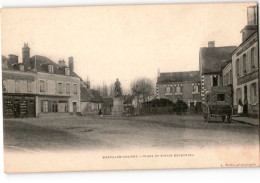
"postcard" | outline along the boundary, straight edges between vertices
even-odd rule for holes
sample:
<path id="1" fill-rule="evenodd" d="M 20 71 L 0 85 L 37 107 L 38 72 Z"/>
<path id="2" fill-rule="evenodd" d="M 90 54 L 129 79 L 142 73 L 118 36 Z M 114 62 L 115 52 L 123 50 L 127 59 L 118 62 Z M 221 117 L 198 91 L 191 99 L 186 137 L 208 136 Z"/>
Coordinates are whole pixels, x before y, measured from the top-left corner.
<path id="1" fill-rule="evenodd" d="M 72 7 L 29 8 L 1 8 L 2 80 L 2 107 L 4 135 L 4 166 L 7 173 L 112 170 L 206 168 L 255 167 L 259 166 L 259 76 L 258 3 L 244 3 L 180 4 L 92 6 Z"/>

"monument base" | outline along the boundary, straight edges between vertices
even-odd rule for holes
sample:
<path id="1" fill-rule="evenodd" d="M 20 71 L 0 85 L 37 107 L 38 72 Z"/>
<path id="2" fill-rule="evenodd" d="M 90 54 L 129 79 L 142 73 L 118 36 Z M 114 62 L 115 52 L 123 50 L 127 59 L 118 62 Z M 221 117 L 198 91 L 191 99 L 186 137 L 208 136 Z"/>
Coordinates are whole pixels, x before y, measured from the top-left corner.
<path id="1" fill-rule="evenodd" d="M 117 116 L 122 116 L 123 114 L 124 108 L 123 103 L 123 99 L 119 97 L 115 97 L 117 98 L 113 98 L 113 102 L 112 115 Z"/>

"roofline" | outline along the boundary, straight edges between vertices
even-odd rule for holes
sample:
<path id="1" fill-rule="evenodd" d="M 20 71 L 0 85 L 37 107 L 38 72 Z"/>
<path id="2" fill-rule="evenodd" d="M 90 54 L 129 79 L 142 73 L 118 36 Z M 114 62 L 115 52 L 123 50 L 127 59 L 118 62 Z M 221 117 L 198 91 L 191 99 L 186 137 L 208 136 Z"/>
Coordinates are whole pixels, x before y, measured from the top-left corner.
<path id="1" fill-rule="evenodd" d="M 256 31 L 245 40 L 238 46 L 237 47 L 234 51 L 233 49 L 233 52 L 230 53 L 231 57 L 235 51 L 247 41 L 252 37 L 254 37 L 252 36 L 258 33 L 257 29 Z"/>

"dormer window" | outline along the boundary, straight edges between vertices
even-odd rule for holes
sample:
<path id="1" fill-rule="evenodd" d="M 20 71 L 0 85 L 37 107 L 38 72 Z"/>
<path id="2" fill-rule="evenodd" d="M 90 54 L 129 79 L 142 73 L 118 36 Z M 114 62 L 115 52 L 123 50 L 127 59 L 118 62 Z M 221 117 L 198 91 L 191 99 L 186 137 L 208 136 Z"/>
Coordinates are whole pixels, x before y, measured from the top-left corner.
<path id="1" fill-rule="evenodd" d="M 65 75 L 70 75 L 70 68 L 69 67 L 65 67 Z"/>
<path id="2" fill-rule="evenodd" d="M 19 69 L 20 71 L 24 71 L 24 65 L 19 65 Z"/>
<path id="3" fill-rule="evenodd" d="M 53 73 L 54 72 L 53 65 L 48 65 L 48 71 L 49 73 Z"/>

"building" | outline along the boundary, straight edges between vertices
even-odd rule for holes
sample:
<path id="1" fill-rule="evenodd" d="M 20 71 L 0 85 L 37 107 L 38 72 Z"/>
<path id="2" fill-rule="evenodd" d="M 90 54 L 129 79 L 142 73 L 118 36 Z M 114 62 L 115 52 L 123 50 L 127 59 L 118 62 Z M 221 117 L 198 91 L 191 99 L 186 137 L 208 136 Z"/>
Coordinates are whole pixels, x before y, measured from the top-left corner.
<path id="1" fill-rule="evenodd" d="M 199 59 L 200 76 L 201 84 L 201 96 L 203 103 L 204 101 L 204 95 L 208 92 L 210 91 L 211 87 L 216 86 L 221 86 L 223 85 L 222 80 L 223 82 L 222 75 L 222 65 L 223 61 L 231 60 L 231 52 L 235 50 L 236 46 L 215 47 L 215 43 L 216 42 L 213 41 L 209 42 L 208 47 L 204 47 L 200 48 Z"/>
<path id="2" fill-rule="evenodd" d="M 232 88 L 233 82 L 233 75 L 232 64 L 232 60 L 227 60 L 229 61 L 223 61 L 222 64 L 222 72 L 221 74 L 223 82 L 222 80 L 223 87 L 224 86 L 231 86 Z"/>
<path id="3" fill-rule="evenodd" d="M 2 56 L 2 81 L 3 103 L 3 114 L 4 118 L 9 118 L 32 117 L 36 116 L 35 106 L 36 100 L 36 73 L 32 72 L 25 72 L 23 64 L 18 63 L 18 56 L 13 55 L 9 55 L 9 58 Z"/>
<path id="4" fill-rule="evenodd" d="M 258 53 L 258 40 L 257 9 L 256 5 L 248 8 L 248 13 L 247 11 L 248 20 L 248 24 L 241 30 L 242 36 L 242 43 L 231 53 L 232 57 L 233 81 L 233 104 L 235 109 L 237 109 L 238 101 L 241 98 L 243 105 L 247 99 L 248 106 L 248 111 L 249 115 L 254 116 L 258 116 L 259 112 L 259 104 L 258 81 L 259 83 L 258 74 L 258 66 L 259 62 Z"/>
<path id="5" fill-rule="evenodd" d="M 193 107 L 196 105 L 201 106 L 201 101 L 200 92 L 201 88 L 200 81 L 200 72 L 198 71 L 191 71 L 187 72 L 181 72 L 161 73 L 159 74 L 157 80 L 156 88 L 157 94 L 157 98 L 160 99 L 168 99 L 172 101 L 173 102 L 177 102 L 178 99 L 182 100 L 187 103 L 189 107 Z"/>
<path id="6" fill-rule="evenodd" d="M 88 89 L 87 87 L 80 87 L 81 103 L 81 108 L 80 108 L 82 116 L 83 115 L 94 114 L 98 114 L 99 110 L 102 109 L 104 101 L 103 99 L 96 90 L 92 89 Z"/>
<path id="7" fill-rule="evenodd" d="M 13 98 L 14 102 L 6 101 L 6 103 L 10 103 L 9 107 L 15 110 L 20 110 L 21 115 L 14 115 L 14 117 L 26 117 L 58 115 L 66 115 L 75 114 L 80 112 L 80 91 L 81 79 L 73 72 L 73 58 L 69 57 L 69 67 L 66 65 L 64 60 L 58 62 L 58 64 L 46 57 L 37 55 L 30 57 L 30 49 L 27 43 L 23 45 L 22 52 L 22 63 L 18 63 L 18 57 L 14 55 L 9 55 L 9 58 L 2 56 L 2 63 L 4 64 L 3 71 L 4 75 L 3 80 L 3 84 L 6 91 L 4 91 L 4 95 Z M 25 107 L 25 102 L 28 108 L 26 116 L 22 115 L 21 109 Z M 19 103 L 17 98 L 18 93 L 21 96 Z"/>

